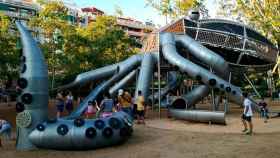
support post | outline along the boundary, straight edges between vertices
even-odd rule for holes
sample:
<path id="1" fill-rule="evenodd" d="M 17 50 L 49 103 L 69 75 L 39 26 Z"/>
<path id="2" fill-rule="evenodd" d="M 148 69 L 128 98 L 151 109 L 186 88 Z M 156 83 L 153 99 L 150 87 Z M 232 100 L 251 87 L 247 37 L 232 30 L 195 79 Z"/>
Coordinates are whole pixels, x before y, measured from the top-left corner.
<path id="1" fill-rule="evenodd" d="M 260 99 L 261 97 L 261 96 L 253 84 L 250 80 L 245 73 L 243 74 L 246 79 L 249 83 L 251 87 L 252 87 L 254 91 Z"/>
<path id="2" fill-rule="evenodd" d="M 161 118 L 161 101 L 160 97 L 161 93 L 161 77 L 160 79 L 161 75 L 160 66 L 160 60 L 161 62 L 159 47 L 158 48 L 158 66 L 157 64 L 158 68 L 158 96 L 159 100 L 158 98 L 158 103 L 159 109 L 158 107 L 159 111 L 158 110 L 159 113 L 159 118 Z M 160 41 L 159 35 L 158 33 L 158 38 Z"/>
<path id="3" fill-rule="evenodd" d="M 215 111 L 216 108 L 214 107 L 216 107 L 215 102 L 215 95 L 214 90 L 215 89 L 211 88 L 211 93 L 212 107 L 212 111 Z M 210 72 L 213 72 L 213 70 L 211 66 L 210 68 Z"/>
<path id="4" fill-rule="evenodd" d="M 154 74 L 153 72 L 152 79 L 152 113 L 154 110 Z"/>

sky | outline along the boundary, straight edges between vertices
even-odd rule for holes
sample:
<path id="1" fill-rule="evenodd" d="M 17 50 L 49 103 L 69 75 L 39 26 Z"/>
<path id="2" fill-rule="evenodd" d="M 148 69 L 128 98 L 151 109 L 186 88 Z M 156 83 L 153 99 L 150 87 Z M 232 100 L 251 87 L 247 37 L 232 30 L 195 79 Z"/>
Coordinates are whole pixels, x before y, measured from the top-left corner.
<path id="1" fill-rule="evenodd" d="M 80 7 L 86 7 L 93 6 L 103 11 L 107 14 L 110 15 L 114 15 L 115 13 L 116 7 L 117 7 L 121 8 L 122 12 L 123 12 L 124 16 L 134 18 L 143 22 L 152 20 L 156 25 L 161 25 L 161 26 L 165 25 L 165 17 L 161 16 L 155 9 L 151 7 L 146 5 L 146 1 L 144 0 L 72 0 Z M 206 6 L 210 12 L 210 16 L 214 16 L 215 15 L 216 1 L 218 0 L 207 0 L 206 2 Z"/>

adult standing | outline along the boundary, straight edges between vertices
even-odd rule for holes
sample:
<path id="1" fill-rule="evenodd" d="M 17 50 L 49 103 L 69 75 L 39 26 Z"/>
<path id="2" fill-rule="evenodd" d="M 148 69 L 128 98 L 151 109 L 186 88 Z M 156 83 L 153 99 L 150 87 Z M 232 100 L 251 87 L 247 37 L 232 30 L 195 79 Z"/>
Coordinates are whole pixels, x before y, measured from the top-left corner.
<path id="1" fill-rule="evenodd" d="M 241 132 L 245 132 L 245 134 L 250 135 L 252 135 L 253 131 L 253 127 L 252 118 L 253 114 L 252 107 L 252 103 L 248 97 L 248 93 L 244 92 L 243 95 L 244 99 L 243 103 L 244 109 L 242 116 L 242 124 L 243 122 L 244 130 Z M 248 127 L 247 122 L 249 125 L 249 129 L 248 131 Z"/>
<path id="2" fill-rule="evenodd" d="M 63 96 L 61 92 L 58 92 L 56 96 L 56 104 L 57 114 L 57 118 L 60 118 L 61 115 L 64 110 L 64 100 Z"/>
<path id="3" fill-rule="evenodd" d="M 128 94 L 130 93 L 126 91 L 124 92 L 121 88 L 118 92 L 118 103 L 120 104 L 121 108 L 121 110 L 125 112 L 131 116 L 132 116 L 132 107 L 131 109 L 132 103 L 132 98 L 130 94 Z"/>
<path id="4" fill-rule="evenodd" d="M 137 110 L 137 123 L 140 124 L 145 124 L 145 100 L 143 94 L 142 96 L 142 91 L 138 91 L 138 97 L 136 98 Z"/>

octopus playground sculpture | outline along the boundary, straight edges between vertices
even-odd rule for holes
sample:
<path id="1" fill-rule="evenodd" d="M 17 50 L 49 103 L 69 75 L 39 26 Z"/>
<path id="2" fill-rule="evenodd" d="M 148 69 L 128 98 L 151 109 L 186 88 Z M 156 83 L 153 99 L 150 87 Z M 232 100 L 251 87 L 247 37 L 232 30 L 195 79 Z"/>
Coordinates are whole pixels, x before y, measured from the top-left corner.
<path id="1" fill-rule="evenodd" d="M 159 51 L 147 52 L 143 52 L 132 56 L 125 60 L 118 63 L 100 68 L 87 72 L 79 74 L 74 81 L 59 88 L 65 89 L 93 81 L 102 80 L 101 84 L 95 87 L 79 106 L 68 116 L 59 119 L 51 120 L 48 119 L 48 71 L 41 51 L 36 42 L 28 31 L 20 22 L 15 22 L 20 33 L 23 47 L 23 53 L 21 57 L 21 70 L 18 85 L 22 90 L 18 98 L 17 108 L 19 112 L 16 119 L 17 127 L 17 138 L 16 147 L 20 150 L 27 150 L 35 148 L 46 148 L 62 150 L 79 150 L 92 149 L 119 144 L 128 139 L 132 134 L 133 122 L 133 118 L 123 112 L 116 112 L 111 116 L 106 118 L 90 119 L 83 119 L 80 117 L 87 106 L 87 102 L 95 99 L 101 94 L 108 91 L 112 96 L 116 94 L 117 90 L 125 87 L 127 83 L 138 76 L 135 91 L 141 90 L 147 102 L 150 97 L 150 86 L 154 72 L 155 66 L 162 59 L 166 63 L 177 69 L 175 69 L 202 83 L 179 99 L 188 100 L 188 106 L 194 105 L 210 93 L 214 89 L 227 95 L 231 101 L 241 105 L 243 98 L 241 89 L 228 81 L 230 74 L 230 65 L 220 53 L 217 53 L 207 47 L 187 33 L 181 34 L 164 31 L 159 32 Z M 225 112 L 179 109 L 173 108 L 169 108 L 172 117 L 203 122 L 211 121 L 219 123 L 225 124 Z M 167 85 L 160 93 L 158 99 L 166 95 L 176 82 L 176 71 L 172 70 Z M 193 58 L 185 58 L 181 53 L 182 48 L 190 54 Z M 172 104 L 184 104 L 175 99 Z M 273 63 L 273 60 L 263 59 L 269 63 Z M 191 22 L 184 19 L 185 23 Z M 190 28 L 195 29 L 193 24 Z"/>

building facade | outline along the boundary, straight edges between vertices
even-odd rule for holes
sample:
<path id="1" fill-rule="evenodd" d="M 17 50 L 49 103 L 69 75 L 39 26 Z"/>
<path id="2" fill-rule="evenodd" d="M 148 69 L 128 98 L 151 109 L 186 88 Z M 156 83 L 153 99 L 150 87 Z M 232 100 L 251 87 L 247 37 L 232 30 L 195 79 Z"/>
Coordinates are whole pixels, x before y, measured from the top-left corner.
<path id="1" fill-rule="evenodd" d="M 101 16 L 105 14 L 103 11 L 98 9 L 94 7 L 85 7 L 87 8 L 82 8 L 81 11 L 86 15 L 88 19 L 88 23 L 96 21 L 96 17 L 99 16 Z"/>
<path id="2" fill-rule="evenodd" d="M 13 18 L 25 21 L 29 20 L 32 16 L 34 16 L 38 14 L 39 6 L 31 0 L 0 0 L 0 12 L 2 12 L 6 15 L 12 18 Z"/>
<path id="3" fill-rule="evenodd" d="M 41 8 L 39 4 L 34 0 L 0 0 L 0 12 L 2 12 L 8 16 L 15 19 L 24 21 L 28 21 L 31 17 L 37 15 Z M 82 8 L 78 7 L 76 3 L 71 0 L 58 0 L 63 3 L 68 10 L 68 14 L 67 19 L 69 23 L 74 25 L 78 25 L 82 27 L 87 27 L 90 22 L 94 22 L 97 16 L 105 15 L 104 11 L 100 10 L 95 7 L 90 7 Z M 148 34 L 155 30 L 155 26 L 149 23 L 144 23 L 140 21 L 131 18 L 123 17 L 117 17 L 117 23 L 130 37 L 134 38 L 142 45 Z"/>
<path id="4" fill-rule="evenodd" d="M 147 24 L 137 20 L 130 18 L 122 17 L 118 17 L 117 19 L 117 23 L 130 37 L 134 38 L 142 44 L 145 39 L 149 33 L 153 32 L 155 29 L 154 25 L 150 24 Z"/>

